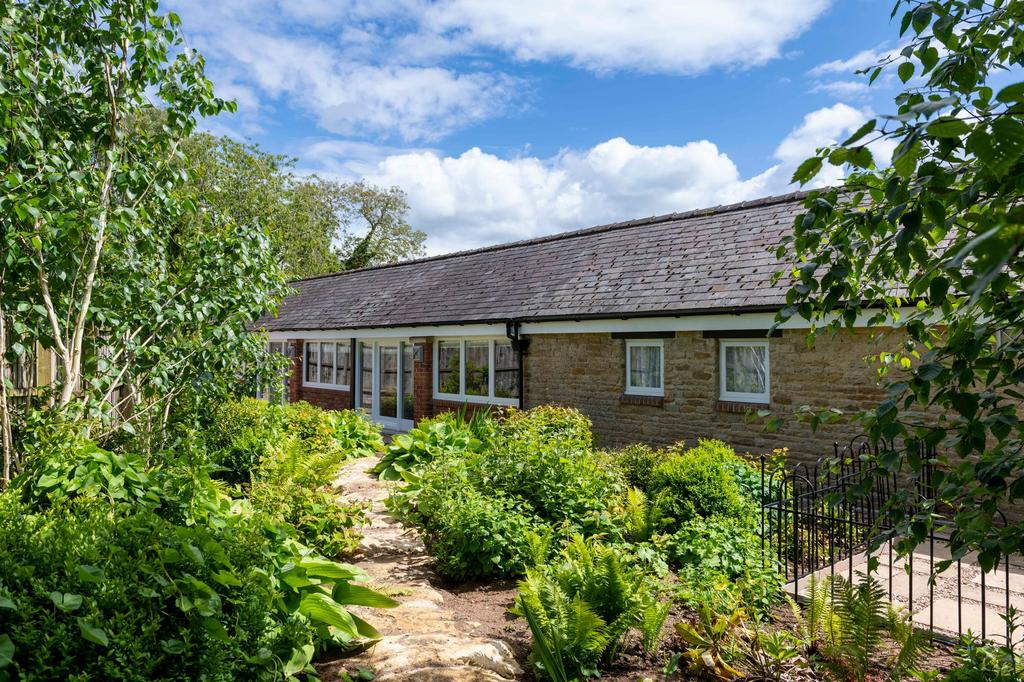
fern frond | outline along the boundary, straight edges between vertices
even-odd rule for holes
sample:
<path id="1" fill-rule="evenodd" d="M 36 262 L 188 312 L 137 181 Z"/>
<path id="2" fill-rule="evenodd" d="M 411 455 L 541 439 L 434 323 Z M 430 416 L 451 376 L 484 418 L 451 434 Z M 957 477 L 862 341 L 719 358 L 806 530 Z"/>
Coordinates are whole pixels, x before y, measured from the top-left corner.
<path id="1" fill-rule="evenodd" d="M 644 608 L 640 624 L 641 640 L 641 645 L 644 652 L 650 654 L 655 653 L 662 636 L 665 622 L 671 607 L 671 601 L 651 602 Z"/>

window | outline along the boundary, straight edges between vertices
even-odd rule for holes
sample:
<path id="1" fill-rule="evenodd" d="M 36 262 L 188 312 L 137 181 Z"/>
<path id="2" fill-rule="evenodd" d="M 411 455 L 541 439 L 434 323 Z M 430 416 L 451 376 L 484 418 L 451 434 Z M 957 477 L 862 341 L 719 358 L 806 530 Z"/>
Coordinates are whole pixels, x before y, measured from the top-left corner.
<path id="1" fill-rule="evenodd" d="M 435 397 L 470 402 L 513 405 L 518 403 L 519 370 L 517 353 L 513 350 L 509 339 L 471 338 L 458 340 L 454 339 L 439 340 L 435 345 Z"/>
<path id="2" fill-rule="evenodd" d="M 349 389 L 351 378 L 351 346 L 349 341 L 335 341 L 306 341 L 305 350 L 304 384 L 320 387 L 347 390 Z"/>
<path id="3" fill-rule="evenodd" d="M 346 387 L 350 385 L 352 361 L 351 352 L 351 343 L 347 342 L 337 342 L 335 354 L 336 363 L 335 368 L 335 378 L 334 383 L 339 386 Z"/>
<path id="4" fill-rule="evenodd" d="M 768 341 L 738 340 L 722 340 L 720 344 L 720 396 L 722 400 L 763 403 L 769 403 L 769 358 Z"/>
<path id="5" fill-rule="evenodd" d="M 500 398 L 518 398 L 519 392 L 519 378 L 518 357 L 513 348 L 510 340 L 495 340 L 494 345 L 495 352 L 494 363 L 494 396 Z"/>
<path id="6" fill-rule="evenodd" d="M 626 340 L 626 394 L 635 395 L 664 396 L 663 371 L 663 342 L 659 340 Z"/>
<path id="7" fill-rule="evenodd" d="M 465 391 L 466 395 L 485 396 L 489 395 L 490 359 L 490 341 L 465 341 L 466 360 L 465 383 Z"/>
<path id="8" fill-rule="evenodd" d="M 306 345 L 306 356 L 305 383 L 319 383 L 319 350 L 320 344 L 316 342 L 308 342 Z"/>
<path id="9" fill-rule="evenodd" d="M 460 372 L 461 342 L 457 341 L 439 341 L 438 347 L 437 380 L 436 384 L 438 393 L 453 395 L 461 394 Z"/>

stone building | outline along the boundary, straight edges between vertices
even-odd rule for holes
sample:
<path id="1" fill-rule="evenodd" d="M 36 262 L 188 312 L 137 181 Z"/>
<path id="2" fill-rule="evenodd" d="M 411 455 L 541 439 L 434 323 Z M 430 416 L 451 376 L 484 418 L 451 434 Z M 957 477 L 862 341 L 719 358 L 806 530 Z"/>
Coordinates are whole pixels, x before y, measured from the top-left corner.
<path id="1" fill-rule="evenodd" d="M 791 419 L 779 432 L 764 432 L 764 412 L 788 418 L 803 405 L 838 408 L 849 414 L 876 403 L 881 393 L 868 357 L 879 352 L 875 339 L 879 330 L 864 327 L 834 335 L 820 334 L 813 348 L 806 346 L 806 322 L 791 320 L 770 332 L 777 311 L 784 306 L 788 280 L 775 281 L 773 275 L 782 268 L 773 251 L 803 209 L 801 193 L 614 224 L 508 244 L 301 280 L 276 317 L 262 320 L 273 349 L 292 357 L 287 397 L 334 409 L 360 408 L 390 430 L 408 429 L 417 420 L 445 410 L 535 406 L 548 403 L 577 407 L 591 418 L 599 444 L 611 446 L 636 441 L 662 443 L 716 436 L 751 454 L 787 446 L 795 457 L 809 461 L 832 452 L 832 444 L 857 434 L 851 425 L 841 423 L 815 432 Z"/>

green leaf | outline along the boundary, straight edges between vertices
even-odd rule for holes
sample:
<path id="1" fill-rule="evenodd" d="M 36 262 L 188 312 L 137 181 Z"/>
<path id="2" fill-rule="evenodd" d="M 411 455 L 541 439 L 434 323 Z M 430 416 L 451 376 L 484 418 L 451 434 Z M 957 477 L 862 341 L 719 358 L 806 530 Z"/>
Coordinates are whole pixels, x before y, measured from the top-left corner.
<path id="1" fill-rule="evenodd" d="M 915 67 L 913 63 L 908 61 L 900 64 L 897 71 L 899 77 L 902 82 L 905 83 L 911 79 L 914 73 Z"/>
<path id="2" fill-rule="evenodd" d="M 305 570 L 307 576 L 331 580 L 340 580 L 344 581 L 356 579 L 366 579 L 366 574 L 363 570 L 351 565 L 336 562 L 325 559 L 311 558 L 304 558 L 298 563 L 299 567 Z"/>
<path id="3" fill-rule="evenodd" d="M 50 599 L 58 609 L 67 612 L 71 612 L 81 607 L 83 600 L 81 595 L 69 593 L 61 593 L 56 591 L 49 594 Z"/>
<path id="4" fill-rule="evenodd" d="M 308 644 L 301 647 L 293 649 L 291 656 L 284 666 L 283 673 L 284 677 L 289 677 L 303 671 L 311 661 L 314 652 L 314 648 L 312 644 Z"/>
<path id="5" fill-rule="evenodd" d="M 821 169 L 823 162 L 822 157 L 815 156 L 808 159 L 801 163 L 792 175 L 791 182 L 805 184 L 811 180 Z"/>
<path id="6" fill-rule="evenodd" d="M 876 119 L 872 118 L 866 122 L 841 144 L 843 146 L 847 146 L 851 145 L 875 130 L 877 123 Z"/>
<path id="7" fill-rule="evenodd" d="M 358 637 L 358 629 L 351 615 L 339 604 L 333 600 L 330 596 L 320 592 L 304 595 L 297 610 L 314 622 L 326 624 L 337 629 L 344 635 L 350 638 Z"/>
<path id="8" fill-rule="evenodd" d="M 1019 82 L 1006 87 L 1000 90 L 996 96 L 997 101 L 1004 103 L 1010 103 L 1024 101 L 1024 82 Z"/>
<path id="9" fill-rule="evenodd" d="M 343 605 L 357 605 L 378 608 L 393 608 L 401 605 L 398 601 L 364 586 L 342 582 L 335 585 L 332 594 L 334 600 Z"/>
<path id="10" fill-rule="evenodd" d="M 77 570 L 79 579 L 81 582 L 88 583 L 99 583 L 103 581 L 104 577 L 104 572 L 98 567 L 90 565 L 79 565 Z"/>
<path id="11" fill-rule="evenodd" d="M 956 138 L 967 134 L 971 131 L 971 127 L 961 119 L 953 117 L 942 117 L 934 121 L 927 126 L 927 133 L 933 137 L 944 138 Z"/>
<path id="12" fill-rule="evenodd" d="M 15 646 L 9 635 L 3 633 L 0 637 L 0 670 L 10 665 L 14 661 Z"/>
<path id="13" fill-rule="evenodd" d="M 103 629 L 96 626 L 90 621 L 83 618 L 78 618 L 77 622 L 81 632 L 82 637 L 86 640 L 105 647 L 110 643 L 107 635 Z"/>

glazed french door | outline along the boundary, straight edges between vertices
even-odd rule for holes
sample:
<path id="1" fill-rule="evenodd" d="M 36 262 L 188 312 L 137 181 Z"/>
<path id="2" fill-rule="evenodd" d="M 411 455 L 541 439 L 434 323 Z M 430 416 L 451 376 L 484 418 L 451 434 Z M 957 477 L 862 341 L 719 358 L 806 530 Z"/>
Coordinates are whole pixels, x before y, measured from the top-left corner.
<path id="1" fill-rule="evenodd" d="M 409 343 L 391 340 L 371 341 L 358 341 L 357 363 L 359 405 L 375 421 L 390 429 L 407 430 L 414 425 L 413 373 L 414 347 Z"/>

